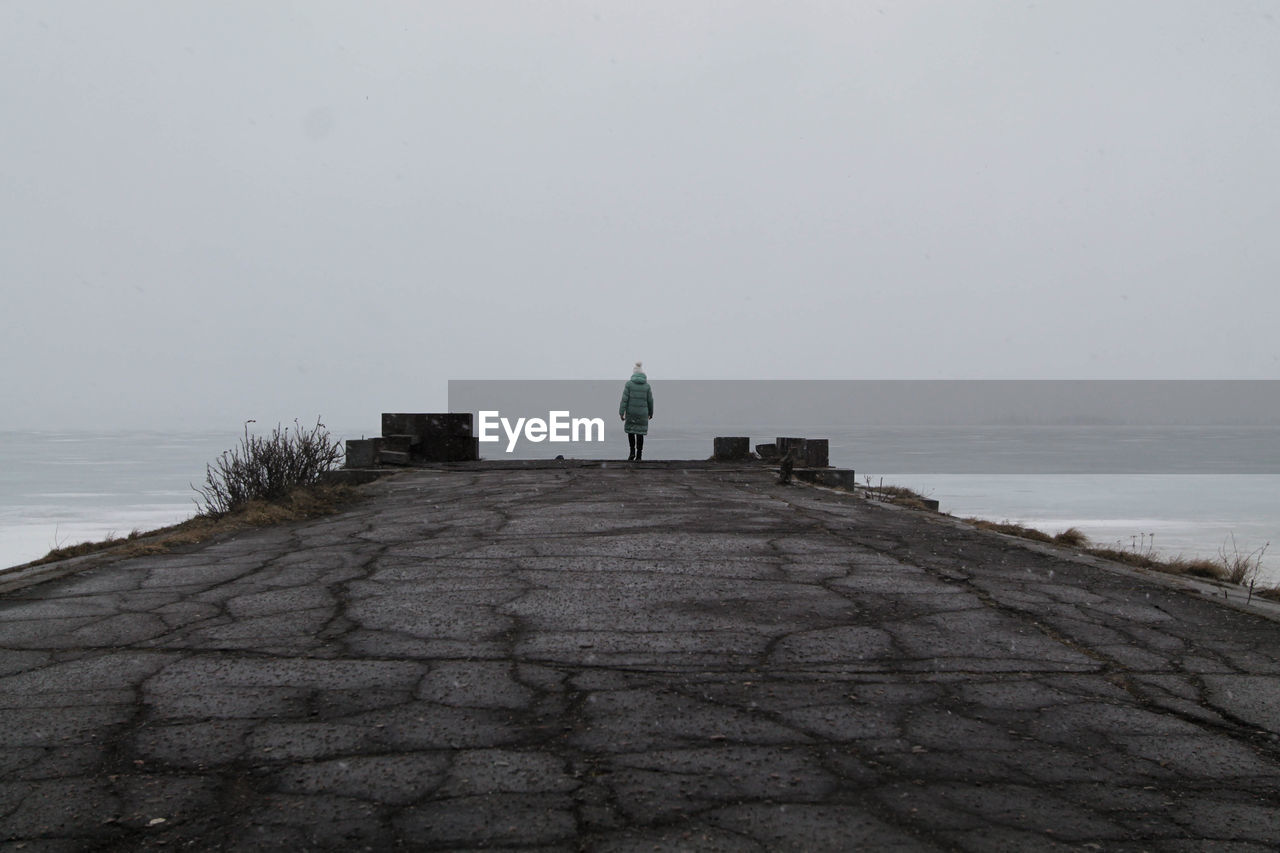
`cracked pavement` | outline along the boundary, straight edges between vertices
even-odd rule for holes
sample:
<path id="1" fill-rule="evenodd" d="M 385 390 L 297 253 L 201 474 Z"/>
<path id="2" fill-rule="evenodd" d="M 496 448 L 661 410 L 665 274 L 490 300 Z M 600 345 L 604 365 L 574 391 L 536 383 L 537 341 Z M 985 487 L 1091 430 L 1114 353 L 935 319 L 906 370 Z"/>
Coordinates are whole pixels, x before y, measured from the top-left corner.
<path id="1" fill-rule="evenodd" d="M 466 470 L 408 472 L 368 485 L 370 499 L 333 517 L 244 533 L 185 551 L 84 567 L 0 596 L 0 838 L 6 850 L 255 849 L 820 850 L 1271 850 L 1280 844 L 1280 624 L 1154 577 L 970 529 L 948 518 L 893 508 L 810 486 L 779 486 L 766 468 L 625 466 L 504 470 L 477 466 Z"/>

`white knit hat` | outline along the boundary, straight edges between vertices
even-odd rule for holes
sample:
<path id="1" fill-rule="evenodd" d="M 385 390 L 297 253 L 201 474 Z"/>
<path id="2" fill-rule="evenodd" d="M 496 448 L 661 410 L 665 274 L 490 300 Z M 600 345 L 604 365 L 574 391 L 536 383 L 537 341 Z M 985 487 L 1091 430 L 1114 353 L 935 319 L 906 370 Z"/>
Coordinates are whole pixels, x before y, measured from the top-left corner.
<path id="1" fill-rule="evenodd" d="M 634 364 L 633 373 L 639 373 L 643 372 L 642 368 L 642 364 L 639 360 Z"/>

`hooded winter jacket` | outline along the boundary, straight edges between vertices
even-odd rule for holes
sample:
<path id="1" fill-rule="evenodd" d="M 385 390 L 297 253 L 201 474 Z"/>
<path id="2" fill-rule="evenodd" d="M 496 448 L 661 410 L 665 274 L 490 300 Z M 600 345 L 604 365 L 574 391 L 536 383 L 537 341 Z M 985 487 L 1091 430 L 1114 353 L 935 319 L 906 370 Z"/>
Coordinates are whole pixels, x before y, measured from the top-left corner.
<path id="1" fill-rule="evenodd" d="M 626 433 L 641 435 L 646 435 L 649 420 L 654 412 L 652 391 L 645 374 L 638 372 L 633 374 L 624 387 L 618 414 L 625 418 L 624 429 Z"/>

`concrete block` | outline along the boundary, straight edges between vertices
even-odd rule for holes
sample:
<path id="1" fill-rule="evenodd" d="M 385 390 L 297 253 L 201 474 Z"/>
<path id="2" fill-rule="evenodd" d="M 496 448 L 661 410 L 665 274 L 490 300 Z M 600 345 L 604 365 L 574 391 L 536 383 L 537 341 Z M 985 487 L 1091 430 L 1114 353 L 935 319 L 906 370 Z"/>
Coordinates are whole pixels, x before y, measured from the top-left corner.
<path id="1" fill-rule="evenodd" d="M 414 459 L 425 461 L 461 461 L 478 458 L 478 453 L 472 447 L 472 413 L 382 413 L 382 431 L 384 437 L 397 436 L 410 436 L 413 440 L 408 450 Z"/>
<path id="2" fill-rule="evenodd" d="M 444 437 L 470 437 L 472 433 L 472 413 L 382 413 L 382 432 L 383 436 L 394 435 L 413 435 L 424 441 Z"/>
<path id="3" fill-rule="evenodd" d="M 829 439 L 806 439 L 803 448 L 803 463 L 806 467 L 817 468 L 829 466 Z"/>
<path id="4" fill-rule="evenodd" d="M 472 461 L 479 458 L 479 445 L 478 438 L 467 436 L 444 436 L 425 441 L 415 451 L 422 460 L 430 462 L 447 462 Z"/>
<path id="5" fill-rule="evenodd" d="M 380 462 L 383 464 L 394 465 L 409 465 L 411 461 L 411 456 L 408 452 L 389 450 L 384 448 L 379 455 Z"/>
<path id="6" fill-rule="evenodd" d="M 803 451 L 805 439 L 801 437 L 779 437 L 774 440 L 777 450 L 780 457 L 786 456 L 790 452 L 794 461 L 798 464 L 803 461 Z"/>
<path id="7" fill-rule="evenodd" d="M 382 438 L 382 450 L 412 454 L 414 447 L 420 443 L 420 439 L 412 435 L 384 435 Z"/>
<path id="8" fill-rule="evenodd" d="M 756 453 L 762 459 L 768 461 L 776 461 L 780 456 L 776 444 L 772 443 L 756 444 Z"/>
<path id="9" fill-rule="evenodd" d="M 345 441 L 345 468 L 367 468 L 378 464 L 382 439 L 378 438 L 350 440 Z"/>
<path id="10" fill-rule="evenodd" d="M 479 459 L 479 443 L 478 438 L 467 436 L 450 436 L 437 441 L 443 460 L 449 462 L 472 461 Z"/>
<path id="11" fill-rule="evenodd" d="M 460 413 L 433 413 L 426 415 L 427 421 L 426 437 L 470 438 L 473 434 L 472 414 L 468 412 Z"/>
<path id="12" fill-rule="evenodd" d="M 413 435 L 421 437 L 425 434 L 428 414 L 423 413 L 381 413 L 381 431 L 383 436 L 396 435 Z"/>
<path id="13" fill-rule="evenodd" d="M 713 458 L 718 461 L 735 461 L 748 459 L 750 455 L 750 437 L 715 437 L 713 441 Z"/>

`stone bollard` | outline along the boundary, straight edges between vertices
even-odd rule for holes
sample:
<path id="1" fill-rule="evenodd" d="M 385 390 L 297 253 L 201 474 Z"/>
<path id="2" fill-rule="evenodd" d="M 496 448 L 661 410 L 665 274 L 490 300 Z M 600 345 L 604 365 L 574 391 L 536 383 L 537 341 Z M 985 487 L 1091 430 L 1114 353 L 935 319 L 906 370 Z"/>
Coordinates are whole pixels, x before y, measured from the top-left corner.
<path id="1" fill-rule="evenodd" d="M 749 458 L 750 452 L 750 437 L 715 437 L 713 441 L 713 458 L 717 461 L 739 461 Z"/>

